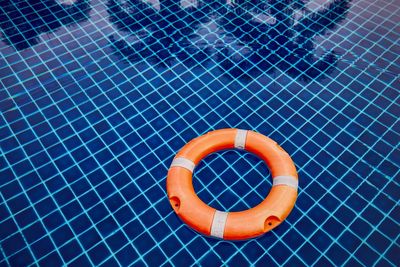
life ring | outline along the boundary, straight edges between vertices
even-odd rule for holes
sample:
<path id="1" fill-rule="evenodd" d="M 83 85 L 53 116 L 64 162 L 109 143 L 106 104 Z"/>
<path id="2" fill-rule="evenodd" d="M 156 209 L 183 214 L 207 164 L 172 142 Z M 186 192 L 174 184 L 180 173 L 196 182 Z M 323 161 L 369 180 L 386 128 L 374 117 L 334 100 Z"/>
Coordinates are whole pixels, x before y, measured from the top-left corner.
<path id="1" fill-rule="evenodd" d="M 236 129 L 222 129 L 213 131 L 192 140 L 183 147 L 174 158 L 168 172 L 167 181 L 167 192 L 169 200 L 174 210 L 181 220 L 195 230 L 205 235 L 227 240 L 242 240 L 257 237 L 269 231 L 279 225 L 289 214 L 294 206 L 297 197 L 298 177 L 294 163 L 290 157 L 276 142 L 261 134 L 251 131 Z M 258 205 L 245 211 L 233 212 L 218 211 L 204 203 L 195 193 L 192 183 L 192 176 L 195 166 L 206 156 L 217 151 L 234 148 L 243 149 L 260 157 L 269 167 L 273 180 L 273 185 L 267 197 Z"/>

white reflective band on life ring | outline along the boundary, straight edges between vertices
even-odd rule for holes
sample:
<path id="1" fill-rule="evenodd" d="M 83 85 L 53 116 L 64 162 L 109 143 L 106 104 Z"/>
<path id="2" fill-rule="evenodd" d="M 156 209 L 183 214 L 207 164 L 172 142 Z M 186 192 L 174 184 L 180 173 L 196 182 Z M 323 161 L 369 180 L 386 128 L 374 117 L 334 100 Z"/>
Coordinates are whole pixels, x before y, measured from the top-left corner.
<path id="1" fill-rule="evenodd" d="M 222 239 L 224 234 L 225 226 L 228 214 L 228 212 L 224 212 L 216 210 L 214 216 L 211 228 L 211 232 L 210 235 Z"/>
<path id="2" fill-rule="evenodd" d="M 286 185 L 295 188 L 297 191 L 298 187 L 298 181 L 295 177 L 291 176 L 275 176 L 277 177 L 273 177 L 273 186 L 284 185 Z"/>
<path id="3" fill-rule="evenodd" d="M 180 157 L 182 158 L 175 158 L 172 162 L 170 167 L 182 167 L 189 170 L 192 174 L 195 167 L 195 163 L 190 160 Z"/>
<path id="4" fill-rule="evenodd" d="M 244 130 L 238 129 L 237 132 L 234 143 L 234 147 L 240 149 L 245 149 L 245 144 L 248 130 Z"/>

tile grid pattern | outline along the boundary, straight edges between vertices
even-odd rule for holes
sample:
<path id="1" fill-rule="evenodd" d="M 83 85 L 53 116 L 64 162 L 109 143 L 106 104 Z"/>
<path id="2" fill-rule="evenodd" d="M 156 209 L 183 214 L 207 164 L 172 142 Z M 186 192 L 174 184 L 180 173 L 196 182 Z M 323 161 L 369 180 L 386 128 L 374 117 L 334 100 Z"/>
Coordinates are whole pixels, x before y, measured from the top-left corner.
<path id="1" fill-rule="evenodd" d="M 257 80 L 249 84 L 227 79 L 213 66 L 207 71 L 179 66 L 164 70 L 144 64 L 133 67 L 112 55 L 104 36 L 97 39 L 100 33 L 109 31 L 110 26 L 93 20 L 106 20 L 103 3 L 94 2 L 90 21 L 72 27 L 62 34 L 67 38 L 86 31 L 89 45 L 70 50 L 79 40 L 64 41 L 61 35 L 49 36 L 26 57 L 5 46 L 1 47 L 4 62 L 17 58 L 12 64 L 16 70 L 2 77 L 0 129 L 0 197 L 0 262 L 10 265 L 45 264 L 117 264 L 121 265 L 196 264 L 209 265 L 223 263 L 273 265 L 348 264 L 368 265 L 375 264 L 398 265 L 399 239 L 399 109 L 398 78 L 385 71 L 392 65 L 369 71 L 357 67 L 357 62 L 343 61 L 334 76 L 305 86 L 281 73 L 261 82 Z M 176 218 L 165 196 L 165 175 L 174 153 L 189 140 L 210 130 L 223 127 L 235 127 L 258 130 L 276 140 L 292 155 L 300 174 L 300 192 L 297 207 L 282 226 L 261 238 L 247 242 L 227 243 L 202 237 L 190 230 Z M 229 151 L 210 156 L 196 169 L 194 184 L 200 197 L 215 207 L 225 210 L 249 208 L 262 200 L 272 183 L 264 178 L 268 170 L 257 158 L 246 153 Z M 58 71 L 51 68 L 54 63 L 42 61 L 50 51 L 55 59 L 68 51 L 72 55 L 59 59 L 65 69 Z M 382 17 L 372 30 L 383 29 L 399 37 L 396 27 L 384 29 L 384 22 L 399 18 L 394 11 L 394 16 Z M 371 2 L 367 8 L 396 8 L 395 1 L 382 1 L 380 6 Z M 379 53 L 365 49 L 358 57 L 380 57 Z M 32 79 L 30 75 L 43 66 L 47 69 L 42 76 Z M 362 46 L 363 36 L 358 36 L 360 42 L 353 42 L 352 46 Z M 398 56 L 392 61 L 398 69 Z M 95 49 L 90 54 L 80 49 Z M 391 37 L 382 36 L 377 42 Z M 343 25 L 351 24 L 351 20 L 346 20 Z"/>

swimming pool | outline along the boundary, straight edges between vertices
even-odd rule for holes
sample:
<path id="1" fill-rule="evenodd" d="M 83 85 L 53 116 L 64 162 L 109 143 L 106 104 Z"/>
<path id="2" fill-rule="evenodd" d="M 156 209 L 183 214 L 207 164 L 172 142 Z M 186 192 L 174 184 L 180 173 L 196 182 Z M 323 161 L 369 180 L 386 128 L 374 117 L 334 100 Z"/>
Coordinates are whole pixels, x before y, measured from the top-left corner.
<path id="1" fill-rule="evenodd" d="M 0 45 L 0 265 L 22 266 L 33 265 L 113 265 L 184 266 L 309 265 L 400 266 L 400 260 L 400 150 L 399 45 L 400 2 L 396 0 L 327 1 L 328 13 L 323 13 L 323 1 L 311 1 L 304 7 L 301 1 L 270 1 L 266 7 L 261 5 L 250 11 L 251 5 L 240 8 L 222 1 L 193 1 L 177 4 L 173 1 L 153 1 L 151 7 L 138 1 L 67 1 L 41 0 L 34 4 L 22 1 L 0 3 L 2 38 Z M 208 238 L 193 232 L 175 215 L 166 196 L 165 181 L 169 165 L 179 149 L 192 139 L 213 129 L 237 128 L 254 130 L 274 139 L 292 156 L 299 173 L 299 195 L 293 212 L 279 227 L 259 238 L 240 242 L 229 242 Z M 195 170 L 194 187 L 201 200 L 220 210 L 238 211 L 257 205 L 266 197 L 272 184 L 268 169 L 255 155 L 239 151 L 226 151 L 207 156 Z M 321 15 L 304 22 L 305 7 Z"/>

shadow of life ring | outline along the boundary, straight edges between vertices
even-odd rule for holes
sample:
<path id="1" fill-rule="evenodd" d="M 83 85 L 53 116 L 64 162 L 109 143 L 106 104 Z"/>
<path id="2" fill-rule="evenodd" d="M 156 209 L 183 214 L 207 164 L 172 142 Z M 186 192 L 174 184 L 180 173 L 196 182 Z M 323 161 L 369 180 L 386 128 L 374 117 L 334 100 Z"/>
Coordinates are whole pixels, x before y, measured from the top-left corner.
<path id="1" fill-rule="evenodd" d="M 297 196 L 298 186 L 298 175 L 294 164 L 291 158 L 276 142 L 261 134 L 251 131 L 236 129 L 221 129 L 213 131 L 194 139 L 185 145 L 174 158 L 170 167 L 167 178 L 167 192 L 169 200 L 174 210 L 181 220 L 195 230 L 207 236 L 228 240 L 243 240 L 257 237 L 271 230 L 284 221 L 294 207 Z M 258 205 L 247 210 L 236 212 L 229 212 L 219 211 L 205 204 L 195 193 L 192 182 L 192 176 L 195 166 L 206 156 L 217 151 L 234 148 L 242 149 L 255 154 L 265 162 L 270 170 L 273 181 L 273 185 L 267 197 Z"/>

